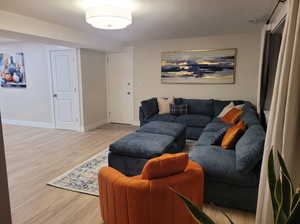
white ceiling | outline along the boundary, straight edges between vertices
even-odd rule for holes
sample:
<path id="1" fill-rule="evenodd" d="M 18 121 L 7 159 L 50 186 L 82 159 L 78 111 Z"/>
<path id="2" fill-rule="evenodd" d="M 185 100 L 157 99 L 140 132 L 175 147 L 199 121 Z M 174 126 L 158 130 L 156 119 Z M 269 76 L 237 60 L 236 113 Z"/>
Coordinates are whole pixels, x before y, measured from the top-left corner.
<path id="1" fill-rule="evenodd" d="M 133 25 L 124 30 L 118 31 L 104 31 L 95 29 L 85 23 L 84 9 L 79 6 L 81 0 L 50 0 L 46 1 L 40 0 L 0 0 L 1 10 L 3 10 L 19 14 L 33 17 L 50 22 L 75 28 L 103 38 L 115 39 L 121 41 L 130 41 L 192 37 L 197 36 L 245 32 L 250 32 L 258 29 L 262 25 L 249 23 L 250 19 L 260 19 L 268 15 L 276 2 L 276 0 L 134 0 L 135 10 L 133 14 Z"/>

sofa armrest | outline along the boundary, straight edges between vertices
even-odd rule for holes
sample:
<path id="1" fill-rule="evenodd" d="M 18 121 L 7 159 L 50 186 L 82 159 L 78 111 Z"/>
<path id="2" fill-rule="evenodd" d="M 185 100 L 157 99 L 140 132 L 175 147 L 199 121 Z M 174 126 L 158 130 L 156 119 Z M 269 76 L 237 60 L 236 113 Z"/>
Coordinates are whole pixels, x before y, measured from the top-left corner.
<path id="1" fill-rule="evenodd" d="M 145 116 L 142 108 L 140 105 L 139 110 L 139 118 L 141 126 L 142 126 L 142 124 L 145 119 Z"/>

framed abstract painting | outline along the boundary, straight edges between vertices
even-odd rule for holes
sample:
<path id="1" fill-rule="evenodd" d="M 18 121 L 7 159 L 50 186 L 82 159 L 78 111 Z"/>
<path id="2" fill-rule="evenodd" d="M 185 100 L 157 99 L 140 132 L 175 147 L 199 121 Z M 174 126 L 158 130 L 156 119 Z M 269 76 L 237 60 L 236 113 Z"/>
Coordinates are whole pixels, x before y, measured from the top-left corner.
<path id="1" fill-rule="evenodd" d="M 161 52 L 161 82 L 164 84 L 229 84 L 235 84 L 236 59 L 237 55 L 237 49 L 234 48 L 230 49 L 208 50 L 193 50 L 173 52 Z"/>
<path id="2" fill-rule="evenodd" d="M 24 60 L 24 53 L 17 53 L 13 55 L 4 53 L 0 53 L 0 83 L 2 87 L 26 88 L 26 78 Z"/>

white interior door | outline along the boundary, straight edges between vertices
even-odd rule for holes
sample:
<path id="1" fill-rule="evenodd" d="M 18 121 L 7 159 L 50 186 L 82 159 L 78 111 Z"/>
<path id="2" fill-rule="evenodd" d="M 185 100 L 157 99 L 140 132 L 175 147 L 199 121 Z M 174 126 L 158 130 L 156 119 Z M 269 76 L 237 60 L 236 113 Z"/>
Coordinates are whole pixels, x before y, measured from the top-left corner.
<path id="1" fill-rule="evenodd" d="M 109 94 L 109 118 L 110 122 L 116 123 L 131 124 L 133 121 L 133 85 L 132 56 L 132 51 L 128 49 L 128 51 L 120 53 L 115 53 L 108 55 L 108 72 Z"/>
<path id="2" fill-rule="evenodd" d="M 75 84 L 77 79 L 76 80 L 75 58 L 75 54 L 73 50 L 59 50 L 57 51 L 51 51 L 50 54 L 51 60 L 52 82 L 53 101 L 54 109 L 54 113 L 55 127 L 61 129 L 71 129 L 76 130 L 78 127 L 78 113 L 76 99 L 76 93 L 77 89 Z"/>

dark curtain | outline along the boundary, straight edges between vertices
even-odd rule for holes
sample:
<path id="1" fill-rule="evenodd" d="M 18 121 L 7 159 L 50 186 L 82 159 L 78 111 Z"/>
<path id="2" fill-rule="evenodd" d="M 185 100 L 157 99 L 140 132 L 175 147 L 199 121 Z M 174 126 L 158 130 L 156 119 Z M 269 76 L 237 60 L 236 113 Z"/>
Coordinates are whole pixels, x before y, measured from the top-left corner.
<path id="1" fill-rule="evenodd" d="M 271 35 L 272 35 L 270 31 L 267 31 L 265 35 L 264 51 L 263 56 L 263 60 L 261 80 L 261 84 L 260 89 L 261 89 L 260 94 L 260 108 L 259 115 L 260 113 L 260 118 L 262 125 L 266 128 L 267 122 L 266 124 L 266 119 L 264 111 L 266 102 L 266 99 L 268 91 L 268 82 L 270 63 L 270 59 L 271 39 Z"/>
<path id="2" fill-rule="evenodd" d="M 266 129 L 267 125 L 265 114 L 265 110 L 269 111 L 273 93 L 273 90 L 276 73 L 278 61 L 278 56 L 279 56 L 282 37 L 282 33 L 279 29 L 279 32 L 273 32 L 267 31 L 265 35 L 265 41 L 263 58 L 263 62 L 261 80 L 261 84 L 260 89 L 261 87 L 260 100 L 260 119 L 262 124 Z"/>

